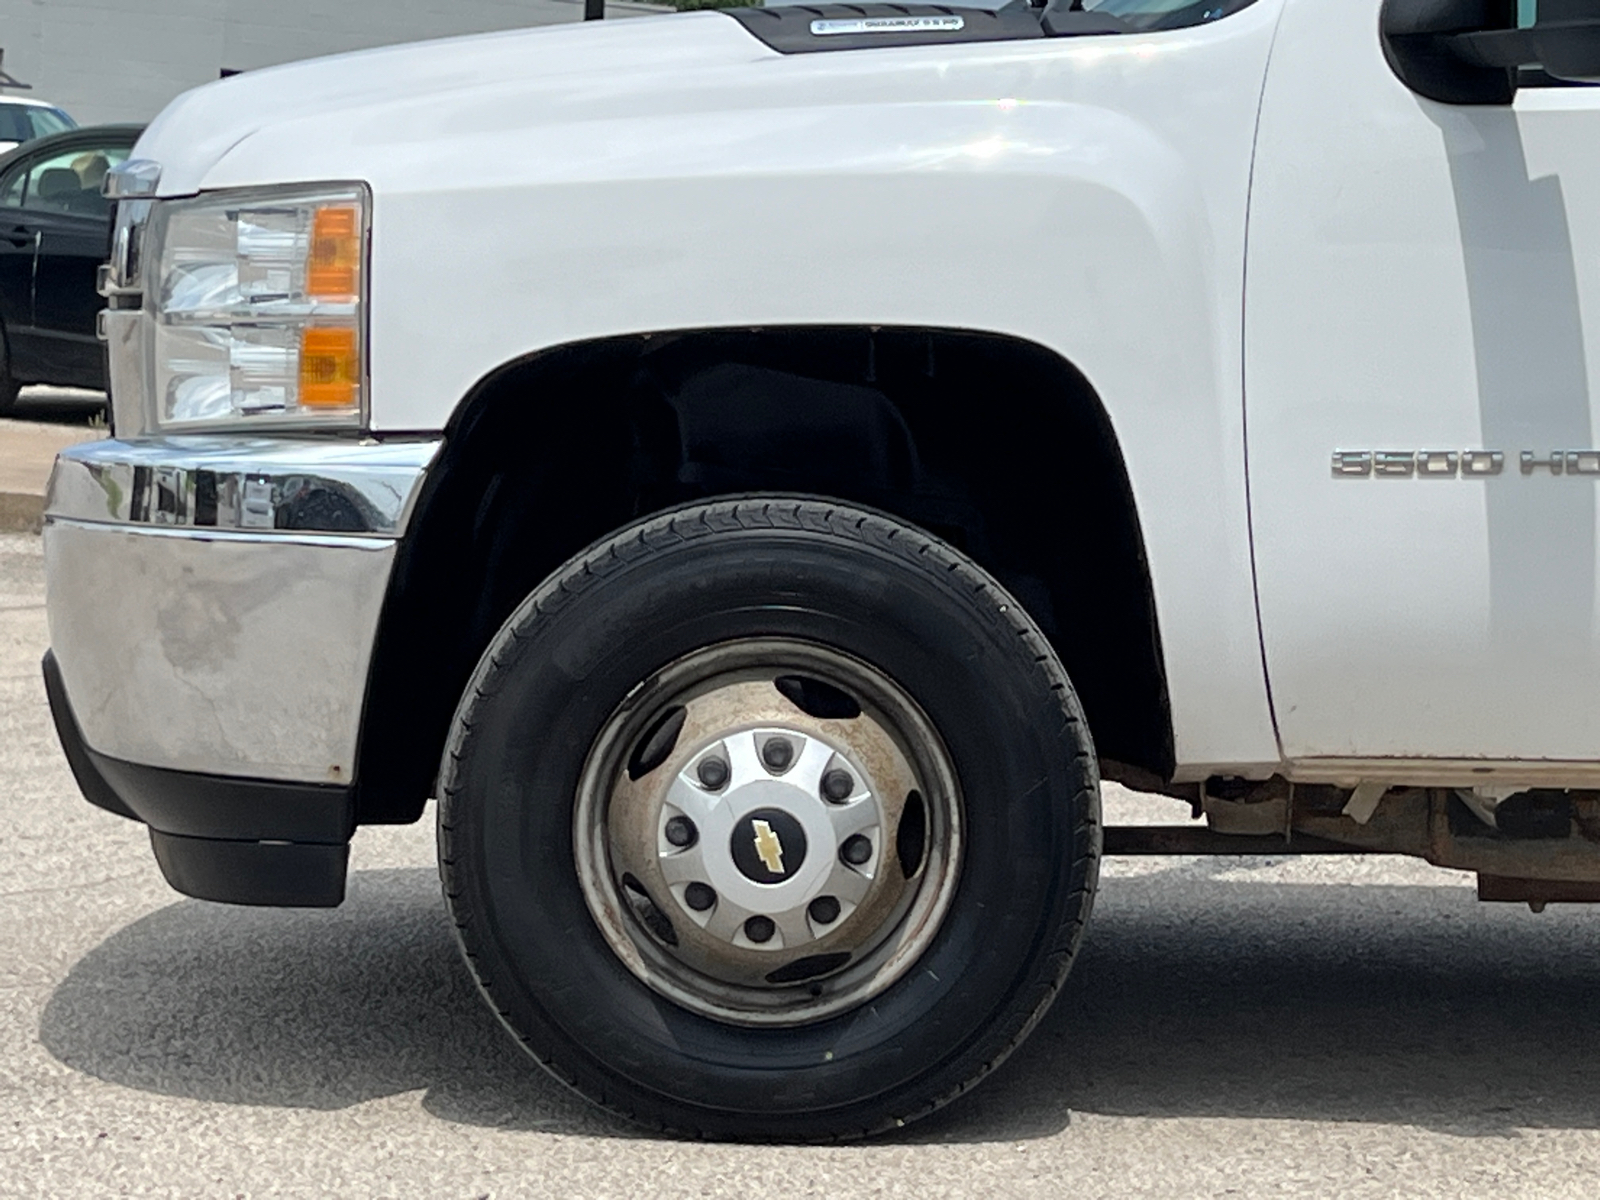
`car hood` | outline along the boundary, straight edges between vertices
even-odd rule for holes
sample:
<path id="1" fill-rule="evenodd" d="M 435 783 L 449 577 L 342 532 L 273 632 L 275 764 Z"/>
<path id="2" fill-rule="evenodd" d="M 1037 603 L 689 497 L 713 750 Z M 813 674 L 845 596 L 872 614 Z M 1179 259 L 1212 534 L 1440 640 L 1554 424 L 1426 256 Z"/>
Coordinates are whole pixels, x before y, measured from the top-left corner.
<path id="1" fill-rule="evenodd" d="M 387 47 L 252 71 L 197 88 L 178 97 L 150 125 L 134 153 L 162 164 L 161 195 L 183 195 L 211 187 L 355 176 L 381 146 L 383 161 L 404 160 L 406 145 L 458 138 L 634 111 L 646 96 L 683 91 L 685 81 L 705 79 L 731 67 L 780 56 L 722 13 L 701 12 L 561 25 Z"/>

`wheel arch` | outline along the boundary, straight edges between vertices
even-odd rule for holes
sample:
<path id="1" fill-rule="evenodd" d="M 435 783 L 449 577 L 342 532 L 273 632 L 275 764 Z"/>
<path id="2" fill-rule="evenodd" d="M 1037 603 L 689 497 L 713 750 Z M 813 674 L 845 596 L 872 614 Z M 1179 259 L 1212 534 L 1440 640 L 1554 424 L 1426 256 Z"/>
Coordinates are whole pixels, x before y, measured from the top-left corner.
<path id="1" fill-rule="evenodd" d="M 356 777 L 358 822 L 414 821 L 428 796 L 457 699 L 489 639 L 526 594 L 566 559 L 633 518 L 710 496 L 767 490 L 812 494 L 880 509 L 949 540 L 1002 580 L 1051 638 L 1082 698 L 1102 759 L 1163 780 L 1174 770 L 1173 728 L 1155 603 L 1134 496 L 1111 419 L 1089 379 L 1059 354 L 1023 339 L 957 329 L 821 326 L 678 331 L 626 336 L 559 346 L 502 365 L 485 375 L 457 407 L 397 558 L 373 654 Z"/>

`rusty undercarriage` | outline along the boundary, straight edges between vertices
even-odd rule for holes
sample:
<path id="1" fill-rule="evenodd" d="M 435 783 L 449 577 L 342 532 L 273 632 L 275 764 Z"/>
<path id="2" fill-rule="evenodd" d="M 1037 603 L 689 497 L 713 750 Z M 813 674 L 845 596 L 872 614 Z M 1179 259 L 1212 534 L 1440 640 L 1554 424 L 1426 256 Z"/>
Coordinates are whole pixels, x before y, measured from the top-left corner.
<path id="1" fill-rule="evenodd" d="M 1213 777 L 1202 785 L 1161 789 L 1188 802 L 1205 825 L 1109 826 L 1105 831 L 1104 852 L 1109 855 L 1277 855 L 1379 853 L 1417 856 L 1436 866 L 1476 872 L 1480 900 L 1526 902 L 1536 912 L 1553 902 L 1600 902 L 1600 791 L 1535 788 L 1525 790 L 1403 787 L 1363 784 L 1354 788 L 1294 783 L 1277 776 L 1262 782 Z"/>

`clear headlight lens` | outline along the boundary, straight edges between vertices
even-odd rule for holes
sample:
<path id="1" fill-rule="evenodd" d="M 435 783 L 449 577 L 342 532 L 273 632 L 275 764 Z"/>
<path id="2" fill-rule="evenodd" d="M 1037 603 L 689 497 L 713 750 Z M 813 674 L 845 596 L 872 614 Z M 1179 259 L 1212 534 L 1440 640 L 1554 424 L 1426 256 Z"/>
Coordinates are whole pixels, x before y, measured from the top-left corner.
<path id="1" fill-rule="evenodd" d="M 157 204 L 151 234 L 157 248 L 145 304 L 156 312 L 152 361 L 156 421 L 164 428 L 235 422 L 251 425 L 356 425 L 364 413 L 365 270 L 370 201 L 365 187 L 342 185 L 312 192 L 258 191 L 221 192 Z"/>

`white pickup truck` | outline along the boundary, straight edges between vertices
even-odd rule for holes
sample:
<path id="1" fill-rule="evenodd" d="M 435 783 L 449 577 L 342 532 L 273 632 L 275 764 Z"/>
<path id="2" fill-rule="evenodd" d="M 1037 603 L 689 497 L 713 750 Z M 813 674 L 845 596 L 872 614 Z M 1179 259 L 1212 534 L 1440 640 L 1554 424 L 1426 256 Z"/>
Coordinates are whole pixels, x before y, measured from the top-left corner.
<path id="1" fill-rule="evenodd" d="M 160 869 L 182 893 L 241 904 L 337 905 L 356 826 L 413 821 L 437 798 L 441 874 L 462 947 L 485 996 L 531 1055 L 580 1092 L 645 1124 L 710 1136 L 826 1140 L 898 1126 L 960 1095 L 1016 1048 L 1061 987 L 1088 917 L 1101 853 L 1382 851 L 1478 871 L 1484 898 L 1544 903 L 1600 899 L 1600 89 L 1600 2 L 1582 0 L 1052 0 L 1047 6 L 785 5 L 563 27 L 394 48 L 244 74 L 175 100 L 107 184 L 118 211 L 105 292 L 115 436 L 62 454 L 48 496 L 49 690 L 65 749 L 88 800 L 147 824 Z M 1187 799 L 1206 823 L 1101 829 L 1102 777 Z"/>

